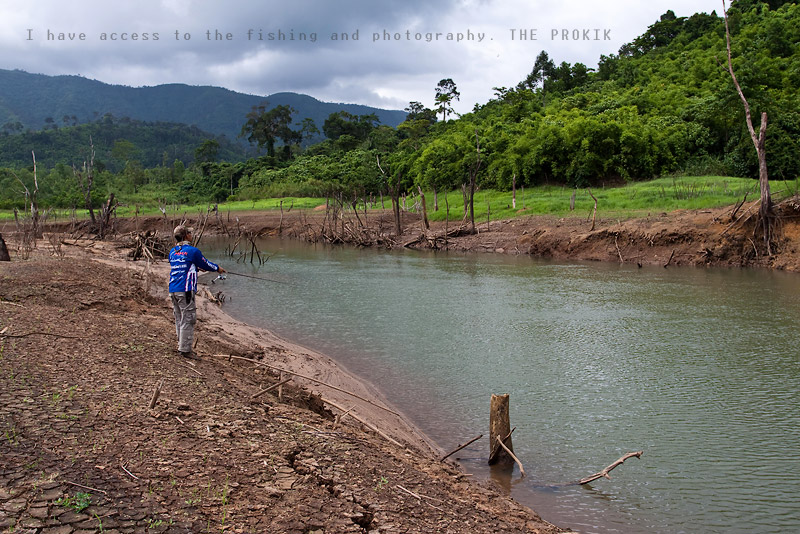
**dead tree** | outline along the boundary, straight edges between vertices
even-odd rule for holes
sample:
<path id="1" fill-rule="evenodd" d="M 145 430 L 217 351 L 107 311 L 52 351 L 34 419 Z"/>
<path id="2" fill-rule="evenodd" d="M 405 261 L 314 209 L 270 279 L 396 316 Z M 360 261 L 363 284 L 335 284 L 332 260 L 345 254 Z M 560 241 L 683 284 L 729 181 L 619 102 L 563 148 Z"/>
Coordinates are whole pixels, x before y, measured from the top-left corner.
<path id="1" fill-rule="evenodd" d="M 118 203 L 115 199 L 114 193 L 110 193 L 108 199 L 103 205 L 101 211 L 98 229 L 98 234 L 100 239 L 104 239 L 107 231 L 111 228 L 111 218 L 115 211 Z"/>
<path id="2" fill-rule="evenodd" d="M 2 236 L 2 234 L 0 234 L 0 261 L 10 261 L 10 256 L 5 242 Z"/>
<path id="3" fill-rule="evenodd" d="M 753 125 L 750 106 L 741 88 L 732 66 L 731 40 L 725 1 L 723 0 L 723 10 L 726 34 L 727 56 L 727 68 L 739 96 L 743 103 L 747 127 L 756 150 L 759 164 L 759 180 L 761 199 L 757 227 L 761 226 L 763 230 L 763 237 L 768 256 L 771 255 L 772 223 L 773 213 L 766 159 L 765 143 L 767 124 L 767 113 L 762 111 L 759 133 L 756 133 Z"/>
<path id="4" fill-rule="evenodd" d="M 73 174 L 84 196 L 84 200 L 85 206 L 89 213 L 91 224 L 93 228 L 97 228 L 97 223 L 92 204 L 91 194 L 93 189 L 94 173 L 94 164 L 95 150 L 90 136 L 90 152 L 88 162 L 84 161 L 82 169 L 79 171 L 73 164 Z"/>
<path id="5" fill-rule="evenodd" d="M 24 190 L 25 204 L 25 213 L 30 212 L 30 228 L 25 222 L 22 229 L 23 235 L 23 247 L 29 250 L 35 248 L 36 239 L 42 237 L 41 224 L 41 215 L 39 210 L 38 199 L 39 188 L 35 155 L 32 150 L 33 172 L 33 190 L 31 191 L 16 174 L 12 173 Z M 15 207 L 15 219 L 17 222 L 17 231 L 20 232 L 20 225 L 17 216 L 17 212 Z"/>
<path id="6" fill-rule="evenodd" d="M 426 202 L 424 193 L 420 186 L 418 186 L 419 194 L 420 192 L 421 205 L 423 217 L 423 223 L 426 230 L 431 228 L 430 226 L 427 214 Z"/>
<path id="7" fill-rule="evenodd" d="M 474 217 L 474 199 L 477 175 L 482 164 L 479 139 L 478 132 L 475 130 L 477 158 L 473 167 L 470 171 L 469 192 L 469 208 L 471 227 L 471 233 L 473 234 L 477 233 Z"/>
<path id="8" fill-rule="evenodd" d="M 379 155 L 376 155 L 377 164 L 380 171 L 384 177 L 391 198 L 393 215 L 394 215 L 395 227 L 395 232 L 396 236 L 402 235 L 402 228 L 400 216 L 399 196 L 400 192 L 400 183 L 402 175 L 399 170 L 395 178 L 395 184 L 392 186 L 388 186 L 387 176 L 381 166 Z"/>

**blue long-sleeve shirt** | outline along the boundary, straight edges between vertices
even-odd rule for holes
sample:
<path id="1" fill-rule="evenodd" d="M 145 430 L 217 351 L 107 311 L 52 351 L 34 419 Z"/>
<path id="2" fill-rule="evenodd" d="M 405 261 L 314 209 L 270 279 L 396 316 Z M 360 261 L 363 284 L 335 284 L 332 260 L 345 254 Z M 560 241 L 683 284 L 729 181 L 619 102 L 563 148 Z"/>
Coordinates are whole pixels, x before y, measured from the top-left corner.
<path id="1" fill-rule="evenodd" d="M 196 291 L 197 283 L 197 270 L 210 271 L 218 271 L 220 266 L 207 260 L 199 249 L 188 244 L 184 243 L 180 243 L 172 248 L 169 254 L 169 258 L 171 267 L 169 286 L 169 292 L 172 293 Z"/>

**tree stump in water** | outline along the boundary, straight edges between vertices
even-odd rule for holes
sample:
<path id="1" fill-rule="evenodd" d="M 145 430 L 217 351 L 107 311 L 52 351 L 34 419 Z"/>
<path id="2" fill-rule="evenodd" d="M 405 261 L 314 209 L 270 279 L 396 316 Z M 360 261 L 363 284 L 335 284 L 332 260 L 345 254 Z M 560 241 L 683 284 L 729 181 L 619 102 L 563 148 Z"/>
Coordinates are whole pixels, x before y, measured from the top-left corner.
<path id="1" fill-rule="evenodd" d="M 513 464 L 514 460 L 499 444 L 498 439 L 502 441 L 509 450 L 513 451 L 513 447 L 511 437 L 511 430 L 509 412 L 509 394 L 499 395 L 491 395 L 490 414 L 490 449 L 489 464 Z"/>

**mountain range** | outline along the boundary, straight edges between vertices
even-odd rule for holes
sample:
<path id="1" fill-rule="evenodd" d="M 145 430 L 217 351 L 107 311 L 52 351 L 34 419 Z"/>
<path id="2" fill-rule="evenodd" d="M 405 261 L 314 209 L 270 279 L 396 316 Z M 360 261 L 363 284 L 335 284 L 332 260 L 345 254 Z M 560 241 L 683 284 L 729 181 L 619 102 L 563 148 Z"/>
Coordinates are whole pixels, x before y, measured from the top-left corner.
<path id="1" fill-rule="evenodd" d="M 0 127 L 16 125 L 18 129 L 39 130 L 47 127 L 78 124 L 96 121 L 108 113 L 118 118 L 127 117 L 140 121 L 180 123 L 195 126 L 216 136 L 224 135 L 233 141 L 239 135 L 247 113 L 255 106 L 268 102 L 268 108 L 286 104 L 297 110 L 295 121 L 299 123 L 306 118 L 312 118 L 320 131 L 325 120 L 332 112 L 345 111 L 355 115 L 376 114 L 384 125 L 395 126 L 405 119 L 406 112 L 380 109 L 356 104 L 322 102 L 308 95 L 286 92 L 262 96 L 239 93 L 219 87 L 170 84 L 147 87 L 132 87 L 108 84 L 74 75 L 51 76 L 15 70 L 0 69 Z"/>

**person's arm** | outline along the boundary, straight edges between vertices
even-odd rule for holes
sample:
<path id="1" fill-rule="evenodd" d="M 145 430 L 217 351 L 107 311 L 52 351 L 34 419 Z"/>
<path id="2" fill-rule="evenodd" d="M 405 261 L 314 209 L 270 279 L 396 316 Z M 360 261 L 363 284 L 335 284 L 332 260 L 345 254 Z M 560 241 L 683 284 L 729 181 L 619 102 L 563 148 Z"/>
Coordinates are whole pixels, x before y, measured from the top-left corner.
<path id="1" fill-rule="evenodd" d="M 197 266 L 197 268 L 202 270 L 207 271 L 225 272 L 225 270 L 220 266 L 206 259 L 200 251 L 196 248 L 196 254 L 193 259 L 193 263 Z"/>

